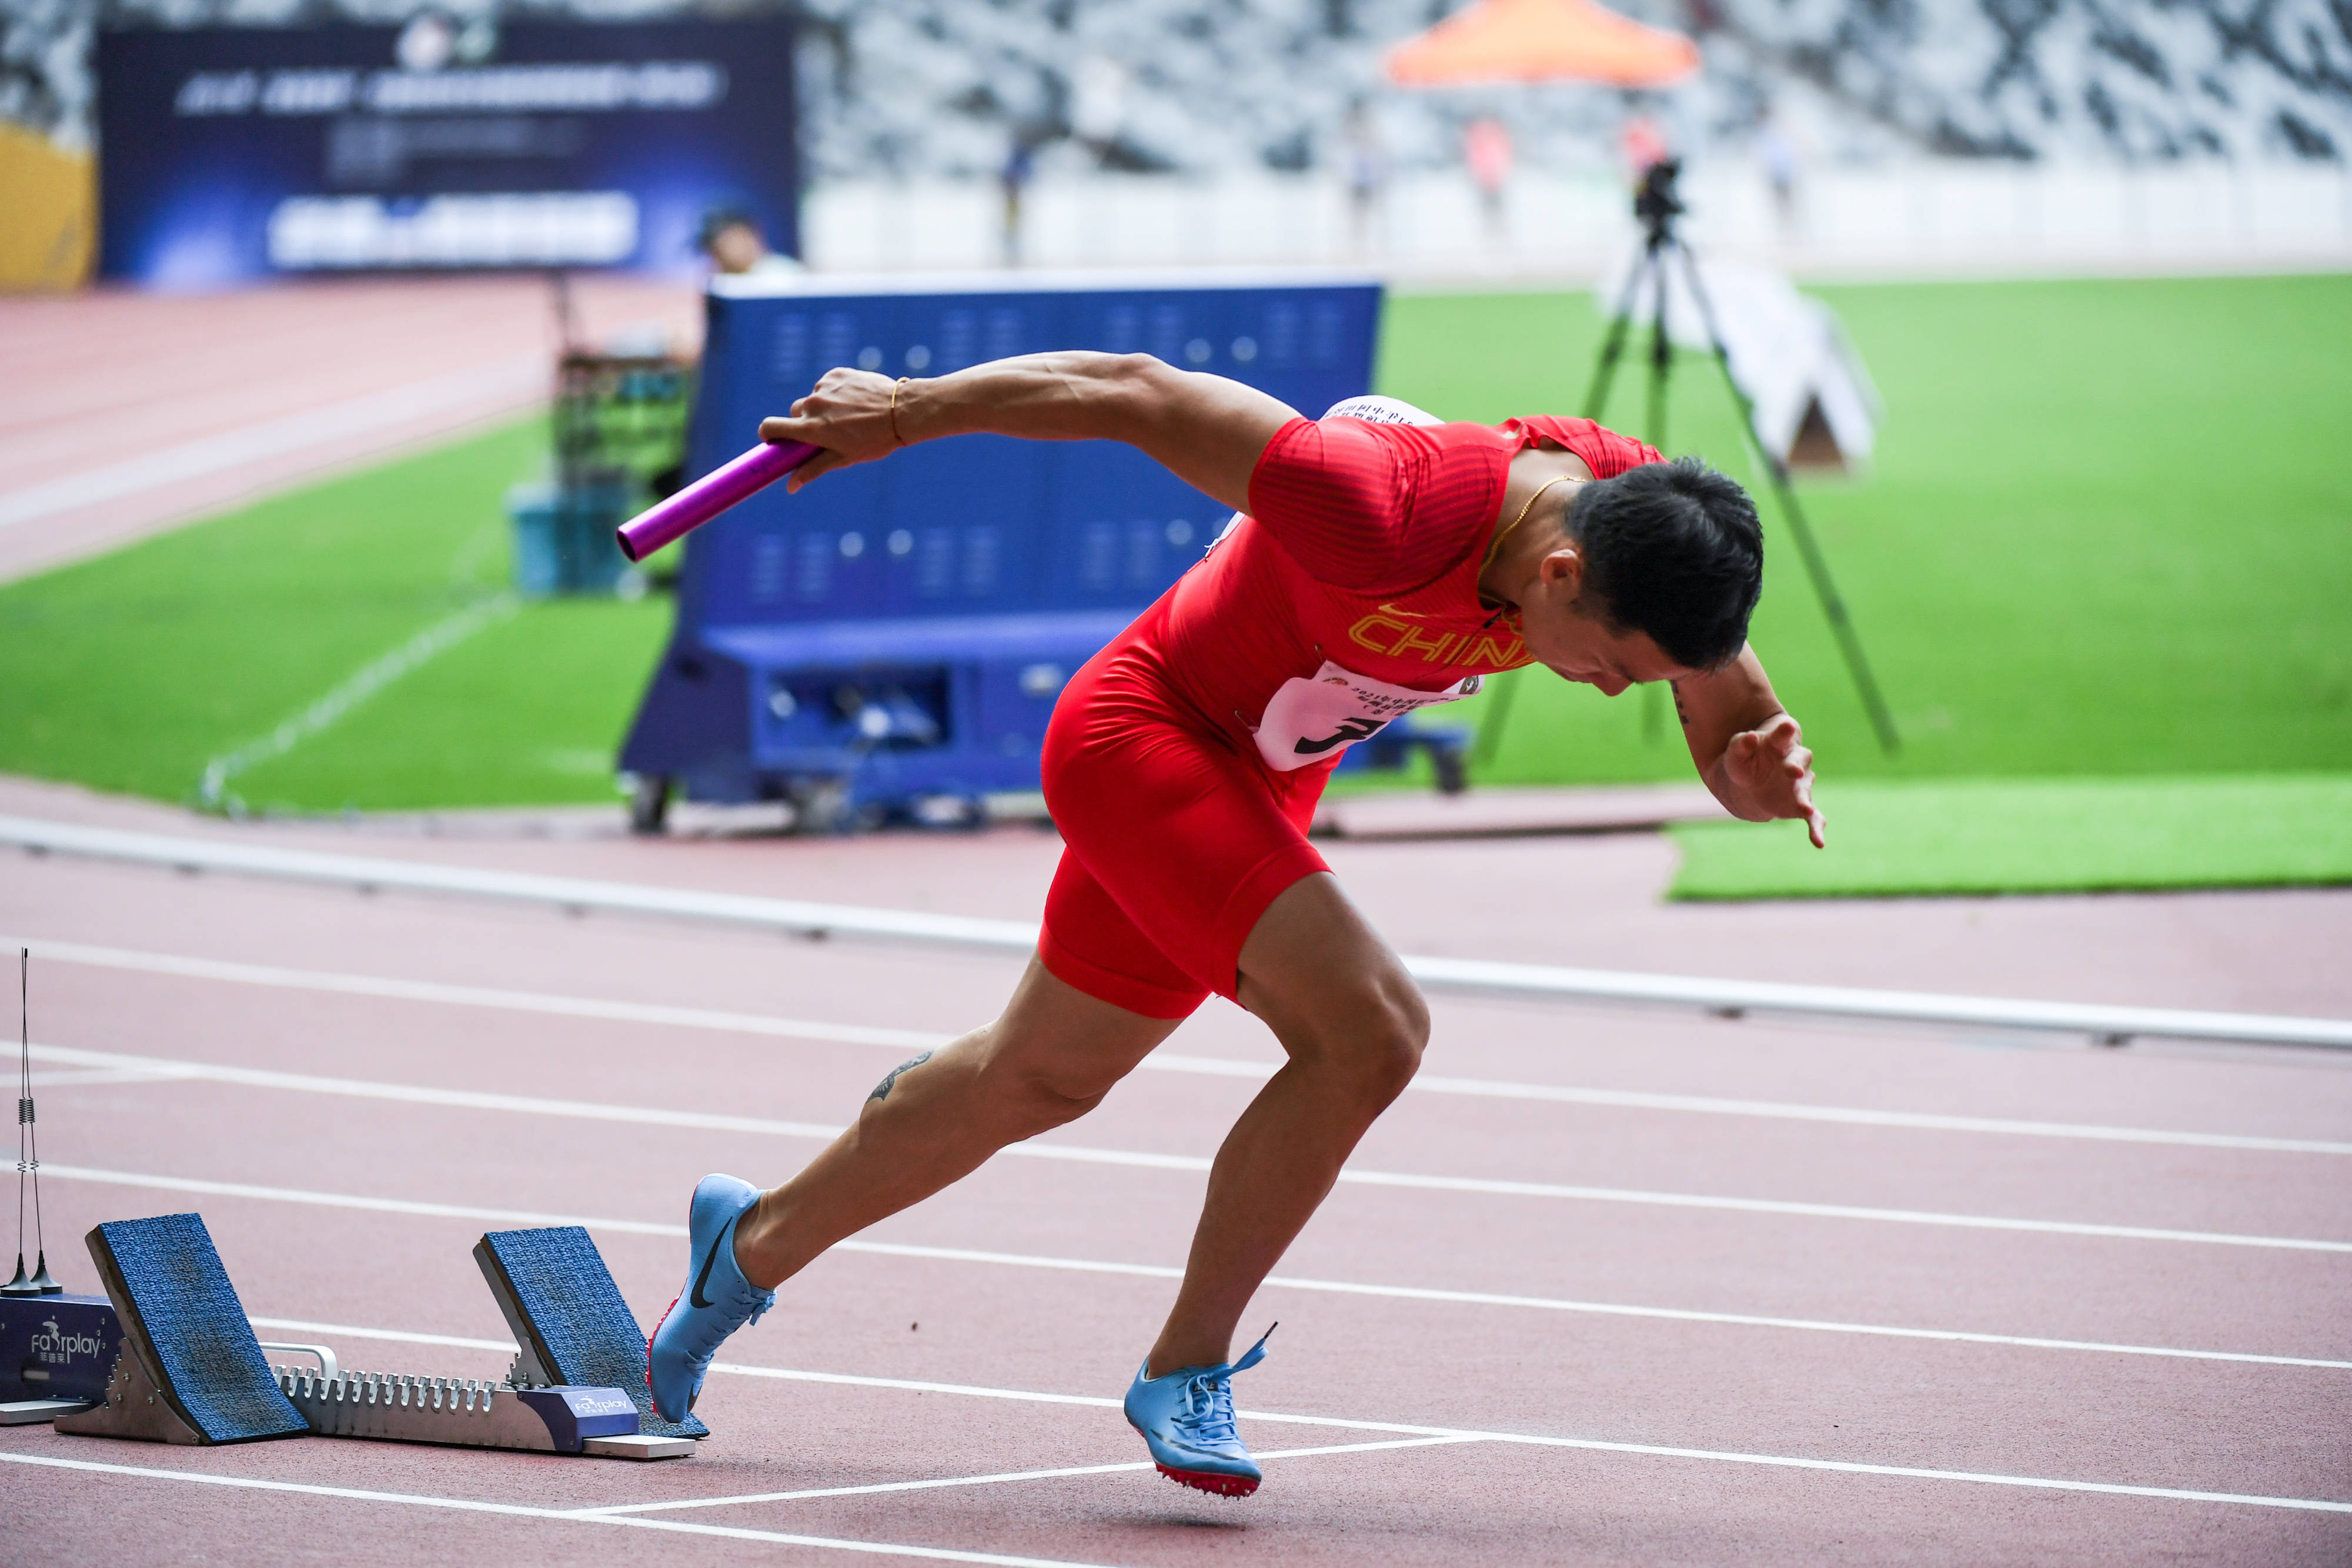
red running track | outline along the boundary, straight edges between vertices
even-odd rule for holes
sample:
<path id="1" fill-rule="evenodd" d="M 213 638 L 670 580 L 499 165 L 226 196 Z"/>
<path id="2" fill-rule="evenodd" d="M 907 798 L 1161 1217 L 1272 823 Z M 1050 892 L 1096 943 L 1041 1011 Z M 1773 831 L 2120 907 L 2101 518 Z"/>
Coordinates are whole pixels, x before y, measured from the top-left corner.
<path id="1" fill-rule="evenodd" d="M 1209 1155 L 1274 1051 L 1246 1015 L 1215 1003 L 1096 1113 L 820 1262 L 730 1349 L 703 1401 L 716 1435 L 693 1459 L 650 1467 L 311 1439 L 204 1451 L 0 1430 L 0 1527 L 30 1562 L 136 1533 L 140 1561 L 569 1561 L 614 1550 L 662 1561 L 841 1563 L 885 1547 L 908 1559 L 1099 1563 L 2345 1563 L 2352 1531 L 2352 1064 L 2323 1053 L 2061 1043 L 1700 1020 L 1440 998 L 1428 1075 L 1380 1124 L 1249 1320 L 1282 1320 L 1269 1361 L 1237 1385 L 1267 1484 L 1245 1503 L 1187 1495 L 1154 1476 L 1114 1405 L 1171 1297 Z M 481 1229 L 529 1215 L 585 1218 L 641 1318 L 677 1290 L 685 1193 L 707 1168 L 776 1180 L 917 1041 L 986 1017 L 1015 973 L 1009 960 L 220 879 L 47 858 L 0 865 L 0 932 L 69 946 L 35 966 L 52 1264 L 87 1287 L 78 1236 L 98 1219 L 198 1207 L 267 1337 L 324 1339 L 357 1366 L 488 1377 L 503 1369 L 505 1333 L 467 1251 Z M 1665 868 L 1653 840 L 1333 846 L 1334 863 L 1400 946 L 1578 963 L 2090 999 L 2342 1013 L 2351 897 L 2333 893 L 1672 909 L 1653 902 Z M 1033 914 L 1057 848 L 1045 832 L 833 841 L 362 838 L 366 852 L 976 914 Z M 180 832 L 236 831 L 159 810 L 9 782 L 0 810 Z M 1868 1120 L 1877 1111 L 2036 1122 L 2033 1134 L 1930 1129 Z M 430 1000 L 359 994 L 349 976 L 506 992 Z M 1643 1108 L 1540 1097 L 1543 1090 L 1645 1091 L 1669 1099 Z M 353 833 L 320 827 L 242 830 L 295 844 L 354 848 Z"/>
<path id="2" fill-rule="evenodd" d="M 64 296 L 0 298 L 0 581 L 79 558 L 226 507 L 286 485 L 432 443 L 542 404 L 552 384 L 558 334 L 549 286 L 537 277 L 304 281 L 211 295 L 161 295 L 107 288 Z M 698 298 L 686 286 L 593 276 L 573 285 L 581 334 L 590 343 L 632 329 L 693 350 L 702 329 Z"/>

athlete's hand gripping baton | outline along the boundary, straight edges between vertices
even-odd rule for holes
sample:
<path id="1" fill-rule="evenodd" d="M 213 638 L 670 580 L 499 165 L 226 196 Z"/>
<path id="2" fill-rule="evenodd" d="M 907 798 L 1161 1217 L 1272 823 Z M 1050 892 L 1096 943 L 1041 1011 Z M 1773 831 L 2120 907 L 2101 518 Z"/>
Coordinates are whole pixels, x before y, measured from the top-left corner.
<path id="1" fill-rule="evenodd" d="M 615 533 L 619 549 L 631 562 L 639 561 L 799 467 L 821 449 L 810 444 L 788 441 L 761 444 L 620 526 Z"/>

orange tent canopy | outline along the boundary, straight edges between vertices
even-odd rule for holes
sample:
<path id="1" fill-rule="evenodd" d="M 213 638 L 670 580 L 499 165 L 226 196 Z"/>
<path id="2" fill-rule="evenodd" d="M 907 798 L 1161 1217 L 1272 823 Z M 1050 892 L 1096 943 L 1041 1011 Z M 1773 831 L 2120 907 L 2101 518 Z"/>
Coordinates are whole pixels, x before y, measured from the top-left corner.
<path id="1" fill-rule="evenodd" d="M 1389 78 L 1406 87 L 1437 87 L 1491 81 L 1534 81 L 1570 78 L 1605 82 L 1622 88 L 1658 87 L 1687 76 L 1700 65 L 1697 46 L 1685 36 L 1653 28 L 1586 0 L 1480 0 L 1477 4 L 1391 48 L 1386 61 Z"/>

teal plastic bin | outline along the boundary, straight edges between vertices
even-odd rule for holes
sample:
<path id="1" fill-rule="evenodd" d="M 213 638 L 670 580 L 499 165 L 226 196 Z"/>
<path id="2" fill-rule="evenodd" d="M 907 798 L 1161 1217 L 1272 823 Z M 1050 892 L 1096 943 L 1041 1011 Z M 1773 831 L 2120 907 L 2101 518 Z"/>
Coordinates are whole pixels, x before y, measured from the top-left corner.
<path id="1" fill-rule="evenodd" d="M 630 566 L 614 541 L 614 530 L 624 518 L 625 490 L 619 483 L 565 486 L 545 481 L 515 486 L 507 493 L 506 505 L 513 534 L 516 588 L 528 598 L 614 593 Z"/>

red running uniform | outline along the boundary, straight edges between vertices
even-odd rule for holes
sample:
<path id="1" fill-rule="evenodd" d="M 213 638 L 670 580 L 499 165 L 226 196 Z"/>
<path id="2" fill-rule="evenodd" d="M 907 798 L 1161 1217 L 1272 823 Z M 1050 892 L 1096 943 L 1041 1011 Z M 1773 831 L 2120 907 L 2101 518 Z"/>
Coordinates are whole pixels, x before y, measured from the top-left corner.
<path id="1" fill-rule="evenodd" d="M 1205 557 L 1074 676 L 1059 699 L 1043 746 L 1043 790 L 1066 845 L 1046 903 L 1040 957 L 1050 973 L 1087 994 L 1147 1017 L 1182 1019 L 1212 992 L 1234 997 L 1240 946 L 1275 897 L 1300 878 L 1328 868 L 1306 834 L 1325 781 L 1344 748 L 1415 707 L 1469 695 L 1479 677 L 1531 662 L 1515 629 L 1478 601 L 1476 580 L 1496 526 L 1510 458 L 1544 436 L 1577 454 L 1601 479 L 1661 458 L 1655 451 L 1585 420 L 1532 416 L 1501 424 L 1376 423 L 1345 416 L 1288 422 L 1272 439 L 1251 476 L 1250 507 Z"/>

